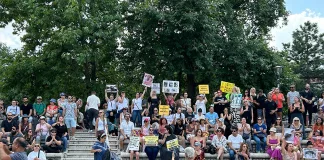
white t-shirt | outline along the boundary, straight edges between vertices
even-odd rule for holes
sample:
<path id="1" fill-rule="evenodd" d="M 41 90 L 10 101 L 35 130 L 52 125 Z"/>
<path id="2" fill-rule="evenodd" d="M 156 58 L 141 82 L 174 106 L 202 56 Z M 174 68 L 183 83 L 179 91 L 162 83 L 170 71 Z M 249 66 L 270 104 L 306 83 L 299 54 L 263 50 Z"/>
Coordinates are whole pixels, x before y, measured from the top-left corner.
<path id="1" fill-rule="evenodd" d="M 126 97 L 124 98 L 122 103 L 118 102 L 117 104 L 118 108 L 118 111 L 123 109 L 124 108 L 128 108 L 128 100 Z"/>
<path id="2" fill-rule="evenodd" d="M 177 114 L 179 113 L 175 113 L 175 115 L 176 119 L 180 118 L 184 120 L 185 120 L 185 115 L 183 113 Z"/>
<path id="3" fill-rule="evenodd" d="M 236 137 L 235 137 L 231 134 L 228 138 L 228 142 L 231 142 L 232 143 L 232 147 L 235 149 L 239 149 L 240 148 L 240 144 L 243 143 L 243 139 L 241 135 L 239 134 L 238 133 Z"/>
<path id="4" fill-rule="evenodd" d="M 28 160 L 34 160 L 34 158 L 38 158 L 41 160 L 46 160 L 46 157 L 44 152 L 42 151 L 40 151 L 39 156 L 39 158 L 38 156 L 38 152 L 33 151 L 29 153 L 28 156 Z"/>
<path id="5" fill-rule="evenodd" d="M 173 119 L 174 121 L 175 114 L 170 114 L 172 115 L 165 116 L 163 117 L 167 119 L 168 124 L 172 124 Z"/>
<path id="6" fill-rule="evenodd" d="M 98 106 L 100 105 L 100 100 L 96 95 L 92 95 L 88 97 L 87 100 L 88 105 L 88 109 L 92 108 L 98 110 Z"/>
<path id="7" fill-rule="evenodd" d="M 116 109 L 116 101 L 114 100 L 110 101 L 112 100 L 108 100 L 107 105 L 108 105 L 107 110 L 107 111 L 111 111 Z"/>
<path id="8" fill-rule="evenodd" d="M 195 116 L 195 119 L 201 120 L 199 119 L 205 119 L 205 117 L 202 113 L 200 117 L 197 113 Z"/>
<path id="9" fill-rule="evenodd" d="M 184 107 L 188 107 L 186 108 L 191 107 L 191 99 L 189 98 L 185 98 L 187 99 L 181 99 L 182 103 L 184 106 Z"/>
<path id="10" fill-rule="evenodd" d="M 121 129 L 125 130 L 124 131 L 124 134 L 130 136 L 132 131 L 134 128 L 134 123 L 130 121 L 128 123 L 125 121 L 121 123 L 120 128 Z"/>
<path id="11" fill-rule="evenodd" d="M 201 108 L 202 110 L 202 114 L 206 114 L 206 109 L 205 100 L 199 101 L 201 100 L 197 100 L 195 104 L 196 106 L 196 113 L 198 113 L 198 109 Z"/>
<path id="12" fill-rule="evenodd" d="M 142 98 L 136 98 L 138 99 L 133 99 L 132 102 L 134 105 L 133 111 L 134 110 L 142 110 Z"/>
<path id="13" fill-rule="evenodd" d="M 287 99 L 289 96 L 290 104 L 293 104 L 294 102 L 294 98 L 296 97 L 300 97 L 299 92 L 295 91 L 293 92 L 289 91 L 287 94 Z"/>

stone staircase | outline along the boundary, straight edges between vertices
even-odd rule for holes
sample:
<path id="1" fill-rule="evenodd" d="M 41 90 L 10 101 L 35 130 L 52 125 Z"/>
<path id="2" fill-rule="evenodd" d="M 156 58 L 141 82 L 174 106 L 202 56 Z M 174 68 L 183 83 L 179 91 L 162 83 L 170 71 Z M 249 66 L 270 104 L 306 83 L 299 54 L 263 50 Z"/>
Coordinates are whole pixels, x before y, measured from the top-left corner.
<path id="1" fill-rule="evenodd" d="M 77 140 L 70 140 L 68 150 L 67 148 L 67 153 L 65 153 L 63 158 L 61 159 L 64 160 L 93 160 L 94 158 L 94 153 L 92 153 L 90 152 L 91 148 L 93 145 L 97 140 L 94 133 L 90 133 L 81 131 L 77 131 L 75 135 L 76 139 Z M 118 153 L 119 145 L 118 141 L 117 136 L 109 136 L 109 139 L 111 151 L 112 152 Z"/>

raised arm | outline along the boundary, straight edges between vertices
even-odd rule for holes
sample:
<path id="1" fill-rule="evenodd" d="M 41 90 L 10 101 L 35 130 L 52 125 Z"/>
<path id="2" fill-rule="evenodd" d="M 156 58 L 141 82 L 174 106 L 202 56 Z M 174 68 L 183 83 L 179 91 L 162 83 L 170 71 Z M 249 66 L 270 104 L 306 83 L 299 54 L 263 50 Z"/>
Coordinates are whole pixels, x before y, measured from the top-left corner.
<path id="1" fill-rule="evenodd" d="M 146 86 L 141 97 L 142 100 L 147 90 L 147 88 Z"/>

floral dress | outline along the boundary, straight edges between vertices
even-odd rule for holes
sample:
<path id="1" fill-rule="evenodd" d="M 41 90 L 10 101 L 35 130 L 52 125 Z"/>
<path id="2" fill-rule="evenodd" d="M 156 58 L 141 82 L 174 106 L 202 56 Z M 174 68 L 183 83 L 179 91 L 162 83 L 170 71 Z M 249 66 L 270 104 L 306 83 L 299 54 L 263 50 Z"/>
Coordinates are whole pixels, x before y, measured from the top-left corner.
<path id="1" fill-rule="evenodd" d="M 213 135 L 212 144 L 214 147 L 222 147 L 224 148 L 224 152 L 227 153 L 227 140 L 225 136 L 224 135 L 220 138 L 219 139 L 217 135 L 215 135 L 214 137 Z"/>

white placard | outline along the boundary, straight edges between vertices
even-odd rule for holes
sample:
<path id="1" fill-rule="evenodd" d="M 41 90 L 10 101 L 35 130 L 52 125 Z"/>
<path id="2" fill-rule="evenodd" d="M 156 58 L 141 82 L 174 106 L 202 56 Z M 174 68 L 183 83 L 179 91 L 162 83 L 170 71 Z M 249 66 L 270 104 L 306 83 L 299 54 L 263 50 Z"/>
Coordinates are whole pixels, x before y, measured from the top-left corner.
<path id="1" fill-rule="evenodd" d="M 106 88 L 107 93 L 117 93 L 118 90 L 117 85 L 108 84 L 107 83 Z"/>
<path id="2" fill-rule="evenodd" d="M 152 83 L 151 90 L 156 92 L 156 94 L 160 94 L 160 83 Z"/>
<path id="3" fill-rule="evenodd" d="M 233 108 L 241 108 L 242 96 L 242 94 L 233 94 L 233 100 L 232 98 L 230 106 Z"/>
<path id="4" fill-rule="evenodd" d="M 303 148 L 303 158 L 306 160 L 317 160 L 318 158 L 318 150 L 313 148 Z"/>
<path id="5" fill-rule="evenodd" d="M 131 135 L 130 140 L 128 147 L 128 151 L 129 150 L 139 151 L 139 144 L 140 138 L 138 137 L 132 136 Z"/>
<path id="6" fill-rule="evenodd" d="M 165 93 L 179 93 L 179 81 L 173 81 L 167 80 L 163 80 L 162 88 L 163 86 L 162 91 Z"/>
<path id="7" fill-rule="evenodd" d="M 147 87 L 151 87 L 153 82 L 154 76 L 150 74 L 146 73 L 144 73 L 143 82 L 142 80 L 142 85 L 146 86 Z"/>

